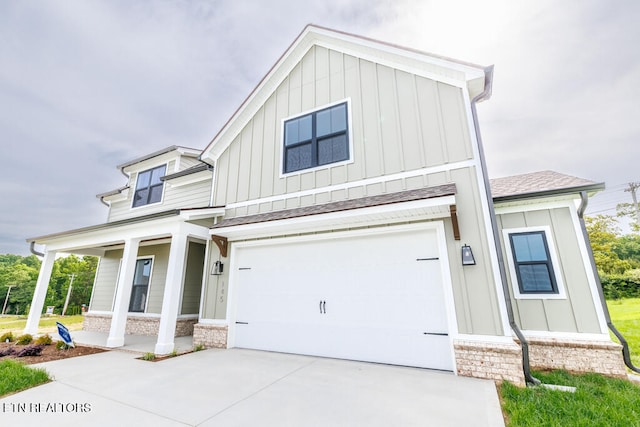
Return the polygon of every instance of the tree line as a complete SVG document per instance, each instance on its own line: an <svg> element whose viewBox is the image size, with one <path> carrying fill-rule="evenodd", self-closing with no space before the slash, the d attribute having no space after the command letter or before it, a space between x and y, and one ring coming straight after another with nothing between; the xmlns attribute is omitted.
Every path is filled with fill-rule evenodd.
<svg viewBox="0 0 640 427"><path fill-rule="evenodd" d="M593 217L586 217L586 224L596 264L606 299L631 298L640 297L640 235L637 227L633 227L634 233L622 235L618 226L616 218L606 215L598 215Z"/></svg>
<svg viewBox="0 0 640 427"><path fill-rule="evenodd" d="M94 280L98 261L98 257L69 255L55 260L51 277L44 305L54 307L54 314L61 314L70 286L72 287L66 314L80 314L83 305L89 305ZM0 255L0 308L4 309L4 314L21 315L26 315L29 311L41 265L41 260L33 254L26 257L10 254Z"/></svg>

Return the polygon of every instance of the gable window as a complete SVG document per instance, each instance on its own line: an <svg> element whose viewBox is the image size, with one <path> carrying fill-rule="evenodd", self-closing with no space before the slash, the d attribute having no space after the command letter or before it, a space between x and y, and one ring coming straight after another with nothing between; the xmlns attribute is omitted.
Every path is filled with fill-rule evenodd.
<svg viewBox="0 0 640 427"><path fill-rule="evenodd" d="M137 178L136 189L133 198L133 203L132 207L138 207L160 202L162 200L163 186L163 182L160 178L165 175L166 165L164 165L144 171L139 173Z"/></svg>
<svg viewBox="0 0 640 427"><path fill-rule="evenodd" d="M129 307L129 312L145 312L148 296L148 291L150 282L152 262L152 258L146 258L142 259L138 259L135 266L133 283Z"/></svg>
<svg viewBox="0 0 640 427"><path fill-rule="evenodd" d="M285 121L284 126L283 172L288 173L343 161L349 160L349 148L347 103L345 102L334 106L326 108Z"/></svg>
<svg viewBox="0 0 640 427"><path fill-rule="evenodd" d="M553 266L545 233L544 231L529 231L531 232L510 233L509 236L515 270L519 288L520 294L536 294L545 293L558 294L558 287L556 280Z"/></svg>

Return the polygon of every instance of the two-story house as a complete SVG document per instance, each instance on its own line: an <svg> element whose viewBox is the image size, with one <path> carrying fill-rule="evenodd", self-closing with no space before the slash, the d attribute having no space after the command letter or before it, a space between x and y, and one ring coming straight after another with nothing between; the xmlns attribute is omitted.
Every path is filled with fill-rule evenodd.
<svg viewBox="0 0 640 427"><path fill-rule="evenodd" d="M507 379L523 385L529 366L625 375L619 346L609 339L602 300L583 230L582 214L587 195L602 189L604 185L550 171L494 180L490 190L474 104L491 96L492 68L466 63L310 25L298 37L203 151L173 146L118 166L129 181L124 187L97 196L110 208L107 223L27 240L45 247L44 260L26 330L36 331L56 252L100 255L100 261L84 329L106 332L106 346L121 347L127 334L158 335L155 353L166 354L174 350L174 336L193 335L194 344L225 348L240 347L429 368L484 378Z"/></svg>

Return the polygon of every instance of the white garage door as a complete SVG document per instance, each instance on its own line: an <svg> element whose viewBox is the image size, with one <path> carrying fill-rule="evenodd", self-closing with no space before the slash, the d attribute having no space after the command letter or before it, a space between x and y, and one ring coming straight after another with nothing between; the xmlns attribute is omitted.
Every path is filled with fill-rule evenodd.
<svg viewBox="0 0 640 427"><path fill-rule="evenodd" d="M240 347L447 370L453 370L451 345L449 340L436 234L434 230L414 229L370 235L334 235L327 239L302 241L283 241L265 246L239 247L235 254L236 302L235 346Z"/></svg>

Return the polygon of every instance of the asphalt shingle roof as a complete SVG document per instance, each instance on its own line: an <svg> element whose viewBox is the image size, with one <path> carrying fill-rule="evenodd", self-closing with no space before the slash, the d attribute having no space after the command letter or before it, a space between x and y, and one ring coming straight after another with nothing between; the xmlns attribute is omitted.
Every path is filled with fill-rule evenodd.
<svg viewBox="0 0 640 427"><path fill-rule="evenodd" d="M593 181L548 170L494 179L490 180L493 199L504 197L563 190L568 190L576 188L595 186L604 186Z"/></svg>

